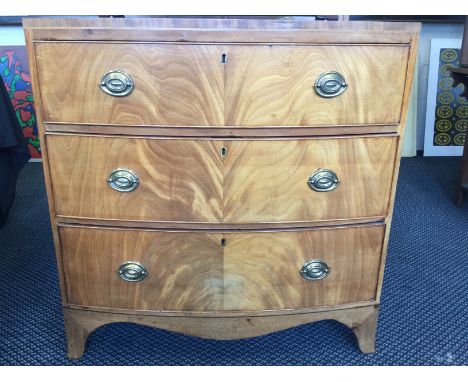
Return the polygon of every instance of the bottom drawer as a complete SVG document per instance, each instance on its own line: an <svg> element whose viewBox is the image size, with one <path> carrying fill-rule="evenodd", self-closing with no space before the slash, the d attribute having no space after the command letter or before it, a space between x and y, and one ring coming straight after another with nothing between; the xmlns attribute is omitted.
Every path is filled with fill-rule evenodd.
<svg viewBox="0 0 468 382"><path fill-rule="evenodd" d="M149 310L182 311L245 311L290 309L325 306L375 300L385 226L381 224L374 225L275 232L244 232L228 233L143 231L128 229L69 227L59 227L67 298L69 304L107 308Z"/></svg>

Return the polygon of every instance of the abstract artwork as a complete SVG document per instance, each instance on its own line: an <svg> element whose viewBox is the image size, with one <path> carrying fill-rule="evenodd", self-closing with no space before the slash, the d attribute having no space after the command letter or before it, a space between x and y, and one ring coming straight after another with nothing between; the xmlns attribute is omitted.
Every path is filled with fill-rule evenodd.
<svg viewBox="0 0 468 382"><path fill-rule="evenodd" d="M30 75L25 46L0 46L0 76L4 81L19 122L24 134L28 141L28 146L32 158L41 158L41 152L39 142L37 125L33 99Z"/></svg>
<svg viewBox="0 0 468 382"><path fill-rule="evenodd" d="M463 91L463 85L453 86L453 79L447 69L451 66L457 67L459 63L461 41L450 39L434 39L431 43L431 51L426 119L424 156L457 155L462 155L467 129L468 131L468 100L460 95Z"/></svg>

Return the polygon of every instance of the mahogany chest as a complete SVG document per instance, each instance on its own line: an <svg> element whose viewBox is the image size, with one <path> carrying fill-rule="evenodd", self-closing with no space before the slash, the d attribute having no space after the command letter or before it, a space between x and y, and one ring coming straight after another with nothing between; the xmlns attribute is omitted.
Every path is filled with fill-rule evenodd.
<svg viewBox="0 0 468 382"><path fill-rule="evenodd" d="M376 323L400 157L400 151L415 60L419 25L408 23L328 22L190 19L26 19L24 23L38 117L50 211L61 285L69 358L82 356L88 334L101 325L113 322L133 322L207 338L234 339L257 336L318 320L334 319L353 329L362 352L374 352Z"/></svg>

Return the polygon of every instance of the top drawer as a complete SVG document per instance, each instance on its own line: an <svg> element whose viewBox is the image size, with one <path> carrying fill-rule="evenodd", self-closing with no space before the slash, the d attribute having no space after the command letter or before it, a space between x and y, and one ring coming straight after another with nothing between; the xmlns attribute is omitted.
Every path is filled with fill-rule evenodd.
<svg viewBox="0 0 468 382"><path fill-rule="evenodd" d="M399 122L406 72L408 53L408 46L282 46L234 46L229 49L225 90L225 124L236 126L307 126L373 124L395 124Z"/></svg>
<svg viewBox="0 0 468 382"><path fill-rule="evenodd" d="M40 43L35 46L37 67L45 121L56 122L130 125L219 125L223 123L222 80L222 68L218 60L221 48L216 46L100 43ZM117 96L109 95L99 87L104 76L111 71L123 71L133 80L134 88L130 94L123 96L116 91ZM118 85L118 79L113 79L114 85Z"/></svg>
<svg viewBox="0 0 468 382"><path fill-rule="evenodd" d="M184 44L68 43L36 43L35 48L38 74L43 102L44 121L51 122L128 125L191 126L235 126L242 127L348 125L371 124L395 124L399 122L409 49L407 45L345 45L341 46L247 45L192 45ZM106 81L105 75L112 71L124 72L128 77L117 78ZM128 95L122 96L130 87L128 78L133 82L133 89ZM105 83L112 96L103 90L100 85ZM330 76L322 75L332 71Z"/></svg>

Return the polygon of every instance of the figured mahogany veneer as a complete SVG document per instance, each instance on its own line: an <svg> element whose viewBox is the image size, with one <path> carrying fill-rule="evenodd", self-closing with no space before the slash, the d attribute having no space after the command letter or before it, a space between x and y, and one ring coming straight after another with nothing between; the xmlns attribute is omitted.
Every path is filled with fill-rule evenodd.
<svg viewBox="0 0 468 382"><path fill-rule="evenodd" d="M55 192L56 210L60 216L129 220L214 223L310 222L327 220L385 216L387 213L398 137L277 140L139 139L132 138L49 135L47 140L53 188ZM132 169L140 179L139 187L128 193L120 193L109 187L106 181L111 171L122 167ZM329 168L336 172L341 183L335 191L324 193L313 191L307 182L311 174L319 168ZM226 154L221 156L224 147Z"/></svg>
<svg viewBox="0 0 468 382"><path fill-rule="evenodd" d="M66 216L76 216L98 218L149 220L158 221L222 222L222 206L223 184L222 159L219 153L223 142L206 140L193 141L189 140L168 140L126 139L115 137L94 137L49 135L47 139L51 161L52 184L55 191L57 213ZM118 168L127 168L133 170L139 178L140 184L134 191L126 193L119 192L108 186L107 180L112 170Z"/></svg>
<svg viewBox="0 0 468 382"><path fill-rule="evenodd" d="M392 45L388 46L270 46L147 44L95 43L36 43L35 51L42 97L48 101L44 105L44 121L53 122L129 125L240 126L301 126L367 124L399 124L409 46ZM103 74L116 69L123 70L131 76L135 84L135 90L126 97L110 97L99 89L98 85ZM314 90L315 81L320 74L332 70L343 73L349 88L339 97L330 100L317 95ZM222 64L222 54L226 55L226 64Z"/></svg>
<svg viewBox="0 0 468 382"><path fill-rule="evenodd" d="M283 125L300 126L361 124L399 124L408 53L408 46L354 46L257 46L253 48L249 46L233 46L225 50L229 60L225 75L225 126L279 126ZM336 71L343 75L348 86L346 91L338 97L329 99L320 97L313 89L316 80L320 74L330 71Z"/></svg>
<svg viewBox="0 0 468 382"><path fill-rule="evenodd" d="M61 227L59 231L64 255L64 269L67 296L70 304L76 305L120 309L176 311L258 311L320 307L375 300L379 265L385 226L381 224L369 226L278 232L235 233L229 232L168 232L91 228ZM330 275L322 281L307 281L298 273L302 265L311 258L319 258L325 261L330 268ZM116 272L120 265L130 259L145 265L149 275L141 282L122 282Z"/></svg>
<svg viewBox="0 0 468 382"><path fill-rule="evenodd" d="M60 279L69 357L82 357L88 335L99 326L114 322L132 322L206 338L229 339L252 337L319 320L334 319L352 328L362 352L374 352L377 319L403 135L416 55L419 25L406 23L324 22L255 20L163 19L99 19L26 19L24 23L44 165L47 191ZM312 190L308 178L317 171L321 178ZM331 81L315 89L316 79L325 74ZM117 187L110 173L124 169L129 179L117 174ZM337 185L334 173L340 184L331 191L320 191L320 187ZM130 184L137 188L123 193Z"/></svg>
<svg viewBox="0 0 468 382"><path fill-rule="evenodd" d="M219 125L223 123L223 68L220 64L222 47L214 45L158 45L136 44L38 43L36 47L36 57L42 98L49 100L44 104L44 120L62 122L83 122L117 124L196 125ZM115 69L123 70L131 76L135 84L135 89L129 96L120 98L107 95L98 86L104 74ZM55 78L60 73L60 82ZM77 84L76 78L81 79Z"/></svg>

